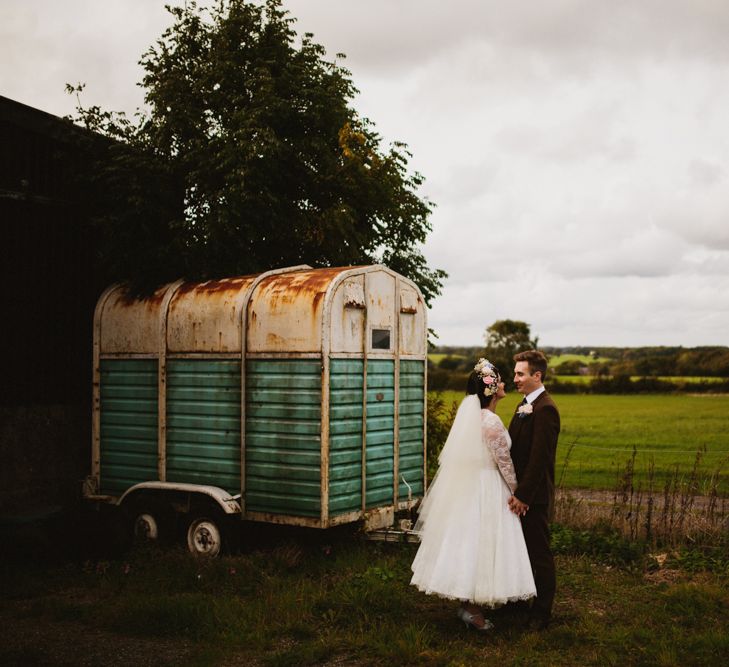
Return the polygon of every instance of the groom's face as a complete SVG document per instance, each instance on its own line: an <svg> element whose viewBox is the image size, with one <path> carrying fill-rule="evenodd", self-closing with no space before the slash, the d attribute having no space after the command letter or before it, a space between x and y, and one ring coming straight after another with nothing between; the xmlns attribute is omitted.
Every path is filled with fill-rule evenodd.
<svg viewBox="0 0 729 667"><path fill-rule="evenodd" d="M517 361L515 365L514 374L514 382L518 392L526 396L541 385L541 374L538 370L533 376L530 372L528 362L524 361Z"/></svg>

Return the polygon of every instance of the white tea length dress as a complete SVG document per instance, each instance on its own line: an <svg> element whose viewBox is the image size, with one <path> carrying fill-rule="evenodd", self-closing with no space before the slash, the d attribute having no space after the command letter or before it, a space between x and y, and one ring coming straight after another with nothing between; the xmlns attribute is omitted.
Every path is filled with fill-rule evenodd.
<svg viewBox="0 0 729 667"><path fill-rule="evenodd" d="M450 432L439 458L439 469L423 501L415 530L419 533L421 543L412 565L412 584L425 593L494 607L509 601L529 599L537 594L519 518L508 507L508 500L517 484L510 453L511 439L500 418L488 409L481 410L478 398L471 394L462 401Z"/></svg>

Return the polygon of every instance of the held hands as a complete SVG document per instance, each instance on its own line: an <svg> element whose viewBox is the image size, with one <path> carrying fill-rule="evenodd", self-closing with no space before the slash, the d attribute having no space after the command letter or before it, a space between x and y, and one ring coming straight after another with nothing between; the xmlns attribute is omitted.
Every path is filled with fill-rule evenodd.
<svg viewBox="0 0 729 667"><path fill-rule="evenodd" d="M512 495L509 499L508 502L509 509L518 516L524 516L529 508L529 506L521 501L515 496Z"/></svg>

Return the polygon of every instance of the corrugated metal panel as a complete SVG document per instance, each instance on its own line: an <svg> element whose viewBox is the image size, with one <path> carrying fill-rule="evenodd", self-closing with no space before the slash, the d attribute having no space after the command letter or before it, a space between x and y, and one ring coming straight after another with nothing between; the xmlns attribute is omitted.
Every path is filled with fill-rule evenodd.
<svg viewBox="0 0 729 667"><path fill-rule="evenodd" d="M240 488L240 360L168 359L167 364L167 481L214 485L223 488L232 494L238 493Z"/></svg>
<svg viewBox="0 0 729 667"><path fill-rule="evenodd" d="M332 516L362 509L362 457L363 361L354 359L332 359L330 363L329 466L329 512Z"/></svg>
<svg viewBox="0 0 729 667"><path fill-rule="evenodd" d="M117 360L106 359L101 361L101 375L100 398L101 408L100 491L105 494L119 494L138 482L157 480L157 421L158 409L157 390L158 384L156 360L125 359Z"/></svg>
<svg viewBox="0 0 729 667"><path fill-rule="evenodd" d="M394 360L367 360L367 406L366 429L366 507L370 508L393 503L394 426Z"/></svg>
<svg viewBox="0 0 729 667"><path fill-rule="evenodd" d="M417 360L401 360L400 365L399 433L399 485L398 496L400 501L408 500L408 488L402 481L403 476L412 489L413 498L422 496L424 487L423 481L424 469L423 455L424 423L424 362Z"/></svg>
<svg viewBox="0 0 729 667"><path fill-rule="evenodd" d="M310 517L319 517L321 511L321 361L317 359L248 359L246 369L246 511Z"/></svg>

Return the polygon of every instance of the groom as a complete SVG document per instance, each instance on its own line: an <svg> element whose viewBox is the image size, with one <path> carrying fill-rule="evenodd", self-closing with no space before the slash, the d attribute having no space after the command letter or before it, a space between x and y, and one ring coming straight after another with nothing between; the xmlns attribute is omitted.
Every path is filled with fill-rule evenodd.
<svg viewBox="0 0 729 667"><path fill-rule="evenodd" d="M540 630L546 628L550 620L556 585L554 560L550 547L549 521L552 517L554 506L555 455L560 426L560 417L556 406L543 386L547 368L547 360L541 351L529 350L515 354L514 381L518 392L524 395L524 399L513 416L508 429L512 440L511 454L517 478L517 487L509 501L509 508L521 518L522 528L534 575L537 596L532 605L528 625L529 629Z"/></svg>

